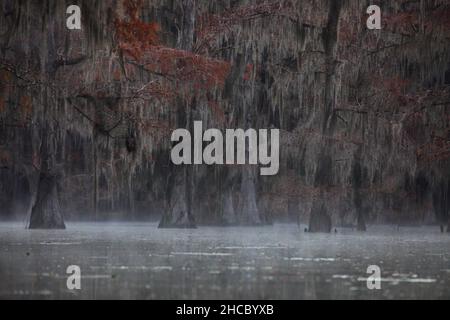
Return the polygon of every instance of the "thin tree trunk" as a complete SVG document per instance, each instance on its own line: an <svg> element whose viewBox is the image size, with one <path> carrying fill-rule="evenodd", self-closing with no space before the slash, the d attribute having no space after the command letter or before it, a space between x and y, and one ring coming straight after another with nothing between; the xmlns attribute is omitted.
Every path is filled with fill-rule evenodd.
<svg viewBox="0 0 450 320"><path fill-rule="evenodd" d="M132 176L131 172L128 172L127 179L128 198L129 203L128 205L131 215L134 215L135 213L135 206L134 197L132 180Z"/></svg>
<svg viewBox="0 0 450 320"><path fill-rule="evenodd" d="M98 173L97 171L98 167L97 162L98 164L97 153L96 132L94 132L93 145L93 186L94 190L93 195L93 204L94 214L95 220L98 220ZM94 130L96 130L95 127Z"/></svg>

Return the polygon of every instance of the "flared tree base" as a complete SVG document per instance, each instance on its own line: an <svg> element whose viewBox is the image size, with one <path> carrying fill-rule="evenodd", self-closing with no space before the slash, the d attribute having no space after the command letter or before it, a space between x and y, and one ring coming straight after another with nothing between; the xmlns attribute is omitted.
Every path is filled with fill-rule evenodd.
<svg viewBox="0 0 450 320"><path fill-rule="evenodd" d="M311 213L308 231L313 233L317 232L330 233L332 228L332 222L330 217L327 213L325 208L323 207L319 209L314 208Z"/></svg>
<svg viewBox="0 0 450 320"><path fill-rule="evenodd" d="M28 228L31 229L66 229L63 217L60 210L59 201L57 191L56 181L54 176L46 175L42 174L39 182L39 186L36 201L33 207Z"/></svg>
<svg viewBox="0 0 450 320"><path fill-rule="evenodd" d="M196 223L192 220L195 220L186 212L181 212L177 215L172 214L167 216L163 216L163 217L160 222L158 228L169 228L188 229L192 229L197 228Z"/></svg>

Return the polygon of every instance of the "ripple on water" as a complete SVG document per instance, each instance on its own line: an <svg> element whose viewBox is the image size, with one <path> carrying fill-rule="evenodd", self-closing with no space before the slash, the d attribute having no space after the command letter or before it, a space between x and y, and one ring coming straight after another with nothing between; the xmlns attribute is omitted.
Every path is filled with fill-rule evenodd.
<svg viewBox="0 0 450 320"><path fill-rule="evenodd" d="M336 258L320 258L322 257L314 258L294 257L285 257L284 260L299 261L304 261L321 262L331 262L336 261Z"/></svg>
<svg viewBox="0 0 450 320"><path fill-rule="evenodd" d="M437 280L433 278L412 278L405 277L401 278L389 277L381 277L379 280L382 282L386 282L391 284L393 285L397 285L401 283L419 283L426 284L435 283ZM357 281L361 281L365 282L369 279L368 278L360 277L358 277Z"/></svg>
<svg viewBox="0 0 450 320"><path fill-rule="evenodd" d="M171 255L179 255L198 256L231 256L234 254L230 253L212 252L171 252Z"/></svg>

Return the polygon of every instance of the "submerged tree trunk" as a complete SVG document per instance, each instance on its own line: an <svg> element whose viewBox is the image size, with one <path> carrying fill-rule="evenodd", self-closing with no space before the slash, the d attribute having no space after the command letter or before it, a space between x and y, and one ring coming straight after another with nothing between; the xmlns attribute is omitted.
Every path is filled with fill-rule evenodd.
<svg viewBox="0 0 450 320"><path fill-rule="evenodd" d="M321 232L330 233L331 231L331 218L328 214L326 209L324 205L319 206L319 204L315 203L311 209L311 212L308 232Z"/></svg>
<svg viewBox="0 0 450 320"><path fill-rule="evenodd" d="M196 224L193 213L193 202L192 200L195 187L194 180L195 171L193 166L188 164L178 165L171 164L169 169L171 173L168 180L167 185L166 211L164 213L159 225L159 228L195 228ZM192 132L193 128L193 114L191 106L184 106L182 102L179 102L179 113L185 115L179 118L178 127L185 127ZM185 110L189 107L189 111Z"/></svg>
<svg viewBox="0 0 450 320"><path fill-rule="evenodd" d="M194 192L194 171L193 166L187 165L180 167L172 165L172 174L168 183L168 197L166 201L168 209L164 213L158 228L196 228L196 224L193 212L193 205L192 201ZM178 36L177 46L182 50L191 51L193 46L195 26L195 0L183 0L180 7L182 18L181 22L183 27ZM194 119L191 105L186 106L182 98L178 103L178 109L180 116L178 119L178 126L186 128L192 132L193 121Z"/></svg>
<svg viewBox="0 0 450 320"><path fill-rule="evenodd" d="M365 231L367 230L365 221L364 216L362 213L363 212L359 212L357 220L357 231Z"/></svg>
<svg viewBox="0 0 450 320"><path fill-rule="evenodd" d="M237 224L237 220L234 208L233 202L233 198L231 188L230 186L229 188L225 190L223 196L222 195L223 207L223 223L226 225L233 225Z"/></svg>
<svg viewBox="0 0 450 320"><path fill-rule="evenodd" d="M450 219L449 215L450 207L450 180L442 179L434 188L432 195L432 199L433 205L437 220L440 225L441 232L445 232L445 223L447 223L447 232L450 232Z"/></svg>
<svg viewBox="0 0 450 320"><path fill-rule="evenodd" d="M36 201L32 209L29 227L31 229L65 229L65 224L61 213L57 191L57 174L46 172L48 173L41 172L39 179Z"/></svg>
<svg viewBox="0 0 450 320"><path fill-rule="evenodd" d="M58 195L57 185L59 177L59 174L54 162L54 158L55 150L54 146L55 142L53 137L49 134L49 129L45 128L42 136L41 149L41 164L36 199L32 209L30 218L29 229L65 229L65 225L63 217L60 210L60 205Z"/></svg>
<svg viewBox="0 0 450 320"><path fill-rule="evenodd" d="M196 228L195 220L191 212L189 201L187 198L189 186L189 179L188 168L184 167L179 170L175 169L175 173L172 178L173 181L169 181L168 197L168 207L161 220L158 227L161 228ZM177 174L180 170L184 174Z"/></svg>
<svg viewBox="0 0 450 320"><path fill-rule="evenodd" d="M37 122L37 129L40 133L39 162L39 177L35 202L32 208L29 226L30 229L65 229L65 223L60 209L60 205L57 187L61 172L56 165L57 137L57 131L58 123L51 120L55 118L57 105L54 93L47 87L42 87L41 103L43 106L41 122ZM44 44L42 44L41 57L45 64L45 73L47 78L54 79L56 71L57 52L57 40L61 35L57 27L57 21L52 21L48 23Z"/></svg>
<svg viewBox="0 0 450 320"><path fill-rule="evenodd" d="M341 1L329 1L329 8L327 25L322 32L322 41L326 64L326 75L323 81L324 93L322 104L323 112L320 111L318 119L322 121L315 124L320 127L322 132L332 135L334 128L334 115L333 111L335 103L336 75L337 68L336 61L336 56L339 18L342 5ZM332 167L333 159L327 155L327 150L330 146L328 141L324 141L320 154L315 175L315 184L320 187L331 184L333 172ZM309 232L331 232L331 218L324 205L319 206L316 202L311 209L309 225Z"/></svg>
<svg viewBox="0 0 450 320"><path fill-rule="evenodd" d="M98 132L96 126L94 126L93 133L92 151L93 157L93 200L92 198L93 203L94 219L98 220L99 216L98 215L98 200L99 196L98 189L98 158L97 149L98 147L97 142L97 138Z"/></svg>
<svg viewBox="0 0 450 320"><path fill-rule="evenodd" d="M255 178L253 170L251 167L246 166L242 171L241 196L242 194L241 203L241 211L239 214L239 219L241 224L248 225L258 225L262 224L262 220L260 214L257 204L256 193Z"/></svg>

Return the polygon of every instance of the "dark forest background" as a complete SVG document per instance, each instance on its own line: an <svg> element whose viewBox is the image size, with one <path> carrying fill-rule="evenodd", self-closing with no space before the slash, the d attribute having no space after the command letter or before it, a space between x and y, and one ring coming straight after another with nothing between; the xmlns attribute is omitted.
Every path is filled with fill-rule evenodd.
<svg viewBox="0 0 450 320"><path fill-rule="evenodd" d="M329 231L332 226L354 226L363 231L368 223L449 223L450 197L450 2L441 0L367 1L348 0L268 1L232 0L134 0L112 1L0 0L0 219L28 219L30 227L64 227L64 220L136 220L159 219L161 227L190 227L198 225L255 225L283 221L298 221L309 224L310 231ZM280 172L275 176L259 176L257 166L174 166L170 160L170 134L176 128L191 129L194 120L202 120L205 128L280 128ZM368 30L366 9L371 4L379 4L382 14L382 30ZM82 15L82 30L68 30L66 8L72 4L80 5Z"/></svg>

